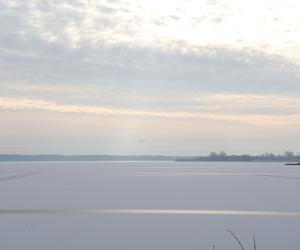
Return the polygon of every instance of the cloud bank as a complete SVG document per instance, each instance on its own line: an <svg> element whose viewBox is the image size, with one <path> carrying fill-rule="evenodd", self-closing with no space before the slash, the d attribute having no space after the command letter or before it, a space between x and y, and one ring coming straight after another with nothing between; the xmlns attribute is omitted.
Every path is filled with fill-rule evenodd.
<svg viewBox="0 0 300 250"><path fill-rule="evenodd" d="M165 111L161 111L139 110L103 107L90 106L68 105L54 103L41 100L31 99L9 98L0 98L0 108L4 109L39 110L68 113L92 114L99 115L110 115L133 116L149 117L172 118L193 118L224 121L231 122L233 121L251 124L270 125L274 126L275 125L300 125L300 115L296 114L288 115L276 115L238 114L213 113L194 111L187 112ZM234 97L237 101L232 105L235 105L240 102L243 97ZM290 105L298 105L295 107L300 108L300 102L296 101ZM216 96L217 99L224 99L228 98L232 99L232 97L220 97ZM256 101L260 102L262 98L253 97Z"/></svg>

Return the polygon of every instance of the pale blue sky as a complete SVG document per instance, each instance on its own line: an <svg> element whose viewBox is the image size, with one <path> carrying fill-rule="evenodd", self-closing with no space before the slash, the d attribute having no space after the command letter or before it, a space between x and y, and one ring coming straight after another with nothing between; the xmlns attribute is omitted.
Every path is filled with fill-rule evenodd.
<svg viewBox="0 0 300 250"><path fill-rule="evenodd" d="M116 0L112 1L80 0L49 1L33 0L0 1L0 153L54 153L77 154L205 154L211 151L225 150L229 153L261 153L266 151L281 152L288 149L298 152L300 138L300 15L300 2L289 0L244 1L232 0L151 0Z"/></svg>

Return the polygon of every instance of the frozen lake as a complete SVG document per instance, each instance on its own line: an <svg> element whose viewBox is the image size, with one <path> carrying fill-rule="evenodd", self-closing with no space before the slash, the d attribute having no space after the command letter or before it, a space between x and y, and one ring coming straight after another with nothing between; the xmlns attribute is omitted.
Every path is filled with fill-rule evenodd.
<svg viewBox="0 0 300 250"><path fill-rule="evenodd" d="M300 249L300 201L299 197L300 183L300 166L285 166L281 163L262 163L168 162L1 162L0 170L0 248L4 250L17 250L21 249L32 250L72 250L92 249L115 250L187 250L212 249L212 244L216 243L216 249L240 249L226 229L228 228L235 232L243 242L247 250L252 248L252 234L256 235L258 249L269 250L293 250Z"/></svg>

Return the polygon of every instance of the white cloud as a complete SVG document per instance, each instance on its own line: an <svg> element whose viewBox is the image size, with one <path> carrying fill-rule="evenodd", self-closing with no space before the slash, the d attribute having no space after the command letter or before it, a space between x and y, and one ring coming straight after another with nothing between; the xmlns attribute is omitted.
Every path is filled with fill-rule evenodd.
<svg viewBox="0 0 300 250"><path fill-rule="evenodd" d="M253 49L262 51L266 53L280 55L298 64L300 63L298 56L300 52L300 30L299 26L300 18L298 14L300 10L300 3L292 0L260 1L219 0L215 1L199 0L186 1L182 0L172 1L168 0L162 1L134 0L106 1L83 0L77 1L59 1L47 2L36 0L26 1L16 0L3 2L2 12L11 15L17 16L23 23L18 23L16 28L26 36L35 33L47 42L55 42L64 44L72 48L77 48L87 43L95 47L104 45L109 46L121 44L137 47L159 48L165 50L174 50L182 52L189 51L194 51L207 46L224 47L232 49Z"/></svg>

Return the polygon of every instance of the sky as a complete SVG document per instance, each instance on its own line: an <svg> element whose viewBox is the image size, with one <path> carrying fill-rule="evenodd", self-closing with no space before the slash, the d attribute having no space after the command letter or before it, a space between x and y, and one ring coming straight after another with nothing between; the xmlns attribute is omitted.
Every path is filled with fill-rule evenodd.
<svg viewBox="0 0 300 250"><path fill-rule="evenodd" d="M224 151L228 153L248 153L255 154L267 152L279 153L288 150L299 152L300 124L300 2L296 0L159 0L25 0L0 1L0 153L42 154L46 153L65 154L136 154L205 155L212 151Z"/></svg>

